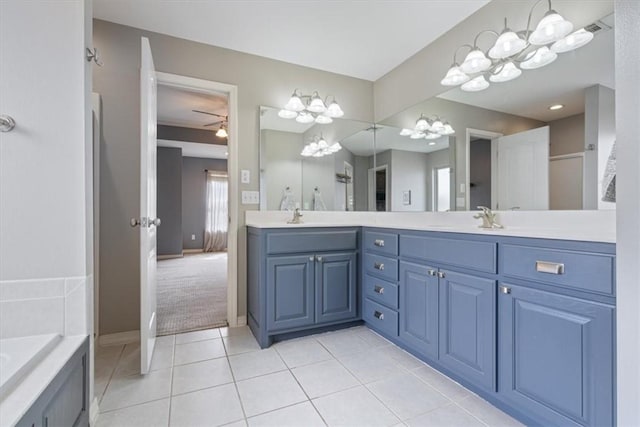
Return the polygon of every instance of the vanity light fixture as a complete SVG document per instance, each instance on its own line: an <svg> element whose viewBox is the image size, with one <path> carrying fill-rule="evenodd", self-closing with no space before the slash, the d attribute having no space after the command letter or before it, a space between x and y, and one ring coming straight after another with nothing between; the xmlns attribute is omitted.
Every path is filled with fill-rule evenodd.
<svg viewBox="0 0 640 427"><path fill-rule="evenodd" d="M403 128L399 134L402 136L407 136L412 139L425 139L430 140L437 139L443 136L451 135L456 132L448 122L444 121L438 117L429 118L422 113L416 122L414 129Z"/></svg>
<svg viewBox="0 0 640 427"><path fill-rule="evenodd" d="M559 110L565 107L564 106L563 104L556 104L549 107L549 110Z"/></svg>
<svg viewBox="0 0 640 427"><path fill-rule="evenodd" d="M278 112L278 116L285 119L296 119L297 122L305 124L315 122L319 124L327 124L332 123L334 118L342 117L345 114L333 96L331 101L327 107L328 97L323 100L316 90L310 95L304 95L296 89L285 106Z"/></svg>
<svg viewBox="0 0 640 427"><path fill-rule="evenodd" d="M505 17L503 30L499 33L492 30L483 30L476 35L473 44L464 44L454 52L453 62L441 82L442 86L461 86L462 91L475 92L485 90L493 83L503 83L519 77L523 70L531 70L543 67L554 62L558 55L581 47L589 43L594 37L594 30L589 26L573 31L574 25L553 9L551 0L537 0L532 6L529 12L526 30L514 31L509 28ZM491 33L496 39L493 45L486 52L478 47L478 39L485 33ZM547 11L534 28L532 24L533 11L540 2L547 2ZM461 65L456 60L457 55L462 48L469 50Z"/></svg>
<svg viewBox="0 0 640 427"><path fill-rule="evenodd" d="M321 134L320 136L314 136L313 139L309 144L305 145L301 153L302 157L321 157L333 154L341 150L342 146L338 142L331 144L328 143Z"/></svg>

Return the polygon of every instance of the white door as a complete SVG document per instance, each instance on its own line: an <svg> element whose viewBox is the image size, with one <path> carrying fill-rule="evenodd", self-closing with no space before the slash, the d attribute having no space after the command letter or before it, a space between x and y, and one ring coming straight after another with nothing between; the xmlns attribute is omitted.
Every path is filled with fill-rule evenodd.
<svg viewBox="0 0 640 427"><path fill-rule="evenodd" d="M525 210L547 210L549 206L549 126L539 128L497 138L497 158L495 162L497 169L497 209L506 210L515 208Z"/></svg>
<svg viewBox="0 0 640 427"><path fill-rule="evenodd" d="M160 221L156 217L156 164L157 142L156 136L157 114L157 84L153 60L148 39L143 37L141 43L140 96L141 113L140 118L141 137L140 176L141 183L140 192L140 258L141 320L140 324L141 356L141 373L145 374L149 372L156 339L156 262L157 227Z"/></svg>

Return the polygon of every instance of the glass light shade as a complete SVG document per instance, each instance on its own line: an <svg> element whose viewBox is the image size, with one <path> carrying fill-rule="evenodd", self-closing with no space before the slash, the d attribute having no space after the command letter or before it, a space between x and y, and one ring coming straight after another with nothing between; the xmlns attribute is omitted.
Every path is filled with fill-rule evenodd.
<svg viewBox="0 0 640 427"><path fill-rule="evenodd" d="M316 94L311 98L309 105L305 108L309 111L316 113L321 113L325 112L327 108L321 98Z"/></svg>
<svg viewBox="0 0 640 427"><path fill-rule="evenodd" d="M325 149L329 147L328 143L322 138L317 143L319 149Z"/></svg>
<svg viewBox="0 0 640 427"><path fill-rule="evenodd" d="M474 49L467 55L464 62L460 66L461 71L467 74L472 74L485 71L491 67L491 60L487 58L483 52L478 49Z"/></svg>
<svg viewBox="0 0 640 427"><path fill-rule="evenodd" d="M441 81L441 85L446 86L456 86L466 82L471 78L466 74L460 70L460 67L454 64L447 72L445 76Z"/></svg>
<svg viewBox="0 0 640 427"><path fill-rule="evenodd" d="M324 155L325 154L321 151L319 151L315 153L314 152L313 157L319 158L317 157L323 157Z"/></svg>
<svg viewBox="0 0 640 427"><path fill-rule="evenodd" d="M318 115L315 119L315 122L319 124L329 124L333 122L333 119L327 115L321 114L322 115Z"/></svg>
<svg viewBox="0 0 640 427"><path fill-rule="evenodd" d="M399 134L402 136L407 136L411 135L414 131L411 129L403 128L400 132Z"/></svg>
<svg viewBox="0 0 640 427"><path fill-rule="evenodd" d="M304 110L306 108L305 107L300 97L298 96L294 93L291 97L290 99L284 107L284 109L291 111L299 112Z"/></svg>
<svg viewBox="0 0 640 427"><path fill-rule="evenodd" d="M440 119L436 119L431 125L431 131L437 133L444 129L444 125L442 121Z"/></svg>
<svg viewBox="0 0 640 427"><path fill-rule="evenodd" d="M313 142L309 144L308 145L310 149L310 150L315 151L319 149L319 147L318 143L314 142Z"/></svg>
<svg viewBox="0 0 640 427"><path fill-rule="evenodd" d="M484 90L488 88L490 84L487 81L483 75L477 77L462 85L461 88L463 91L470 92L476 92Z"/></svg>
<svg viewBox="0 0 640 427"><path fill-rule="evenodd" d="M547 13L538 24L535 31L530 34L528 41L534 45L547 45L563 38L573 30L573 24L565 19L559 14L551 9Z"/></svg>
<svg viewBox="0 0 640 427"><path fill-rule="evenodd" d="M296 111L286 110L288 109L283 109L278 112L278 116L285 119L291 119L297 117L298 113Z"/></svg>
<svg viewBox="0 0 640 427"><path fill-rule="evenodd" d="M556 53L564 53L581 47L589 43L594 37L593 33L582 28L568 35L564 38L555 42L551 47L551 50Z"/></svg>
<svg viewBox="0 0 640 427"><path fill-rule="evenodd" d="M413 132L410 136L411 139L420 139L425 137L425 133L416 131L417 132Z"/></svg>
<svg viewBox="0 0 640 427"><path fill-rule="evenodd" d="M455 133L455 131L449 123L445 123L443 128L439 133L442 135L451 135Z"/></svg>
<svg viewBox="0 0 640 427"><path fill-rule="evenodd" d="M330 154L331 153L335 153L341 150L342 146L339 143L335 143L329 147Z"/></svg>
<svg viewBox="0 0 640 427"><path fill-rule="evenodd" d="M415 130L421 132L429 129L430 127L428 122L425 117L422 116L416 121Z"/></svg>
<svg viewBox="0 0 640 427"><path fill-rule="evenodd" d="M545 66L551 63L557 59L557 55L554 51L553 53L548 47L544 46L535 51L530 53L526 56L525 61L521 63L521 68L528 70L540 68Z"/></svg>
<svg viewBox="0 0 640 427"><path fill-rule="evenodd" d="M427 144L430 146L432 146L437 145L435 144L437 143L432 141Z"/></svg>
<svg viewBox="0 0 640 427"><path fill-rule="evenodd" d="M306 146L301 153L301 155L305 157L309 157L313 155L312 154L308 149L307 151Z"/></svg>
<svg viewBox="0 0 640 427"><path fill-rule="evenodd" d="M489 57L496 59L502 59L516 54L524 50L527 44L526 41L521 38L514 32L510 30L505 30L498 38L495 45L488 51Z"/></svg>
<svg viewBox="0 0 640 427"><path fill-rule="evenodd" d="M522 74L522 70L516 67L513 62L508 62L502 66L500 72L496 74L492 74L489 78L490 81L498 83L502 82L506 82L514 79L518 77Z"/></svg>
<svg viewBox="0 0 640 427"><path fill-rule="evenodd" d="M334 100L329 106L326 111L326 115L332 118L339 118L345 115L343 111L337 102Z"/></svg>
<svg viewBox="0 0 640 427"><path fill-rule="evenodd" d="M224 126L222 126L217 130L216 135L217 137L222 138L227 138L228 136L228 134Z"/></svg>
<svg viewBox="0 0 640 427"><path fill-rule="evenodd" d="M304 112L300 112L296 118L295 120L299 123L306 124L314 122L314 118L311 114Z"/></svg>
<svg viewBox="0 0 640 427"><path fill-rule="evenodd" d="M424 137L425 139L430 140L437 139L441 137L441 135L437 133L427 133Z"/></svg>

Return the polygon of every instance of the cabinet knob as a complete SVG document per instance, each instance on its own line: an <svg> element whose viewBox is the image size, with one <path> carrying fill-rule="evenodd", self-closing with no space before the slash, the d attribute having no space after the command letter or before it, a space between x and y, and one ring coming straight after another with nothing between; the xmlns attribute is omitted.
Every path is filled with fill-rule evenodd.
<svg viewBox="0 0 640 427"><path fill-rule="evenodd" d="M322 262L323 261L323 257L321 256L317 256L316 259L318 262Z"/></svg>
<svg viewBox="0 0 640 427"><path fill-rule="evenodd" d="M504 294L510 294L512 289L506 286L500 286L499 289L500 292Z"/></svg>
<svg viewBox="0 0 640 427"><path fill-rule="evenodd" d="M375 262L374 264L374 268L378 270L383 271L384 269L384 263Z"/></svg>
<svg viewBox="0 0 640 427"><path fill-rule="evenodd" d="M309 259L309 261L314 261L315 259L315 257L314 256L310 256Z"/></svg>
<svg viewBox="0 0 640 427"><path fill-rule="evenodd" d="M376 285L374 288L374 292L378 294L383 294L384 292L384 287Z"/></svg>
<svg viewBox="0 0 640 427"><path fill-rule="evenodd" d="M380 320L384 320L384 314L376 310L374 313L374 317Z"/></svg>
<svg viewBox="0 0 640 427"><path fill-rule="evenodd" d="M385 243L383 239L377 239L374 241L374 245L378 247L384 247L385 245Z"/></svg>
<svg viewBox="0 0 640 427"><path fill-rule="evenodd" d="M436 276L436 271L432 269L430 269L427 271L428 275L432 276Z"/></svg>
<svg viewBox="0 0 640 427"><path fill-rule="evenodd" d="M437 273L437 276L440 278L445 278L445 273L440 271L440 272Z"/></svg>

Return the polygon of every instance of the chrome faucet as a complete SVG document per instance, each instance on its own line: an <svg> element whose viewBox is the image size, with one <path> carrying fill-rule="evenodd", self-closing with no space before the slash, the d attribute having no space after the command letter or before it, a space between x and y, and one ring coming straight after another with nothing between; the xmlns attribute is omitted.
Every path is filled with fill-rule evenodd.
<svg viewBox="0 0 640 427"><path fill-rule="evenodd" d="M293 213L293 218L290 220L286 222L289 224L301 224L302 222L301 217L304 216L300 213L300 209L296 207Z"/></svg>
<svg viewBox="0 0 640 427"><path fill-rule="evenodd" d="M472 217L478 219L482 219L483 223L478 227L487 229L500 228L504 228L502 225L496 222L496 214L490 208L483 206L476 207L482 211Z"/></svg>

